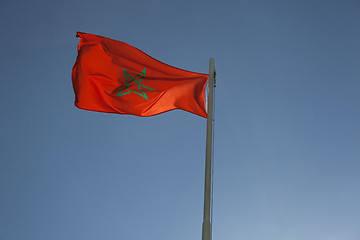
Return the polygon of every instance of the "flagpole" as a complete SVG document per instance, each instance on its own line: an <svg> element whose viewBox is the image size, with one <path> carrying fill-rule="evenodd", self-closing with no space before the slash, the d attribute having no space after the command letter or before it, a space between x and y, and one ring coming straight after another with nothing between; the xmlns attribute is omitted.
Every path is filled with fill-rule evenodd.
<svg viewBox="0 0 360 240"><path fill-rule="evenodd" d="M204 202L204 210L203 223L202 236L202 240L212 240L212 218L211 220L212 212L212 192L211 194L212 188L212 162L213 130L213 96L215 81L215 73L214 58L210 58L209 65L209 76L208 95L208 99L207 124L206 147L205 177Z"/></svg>

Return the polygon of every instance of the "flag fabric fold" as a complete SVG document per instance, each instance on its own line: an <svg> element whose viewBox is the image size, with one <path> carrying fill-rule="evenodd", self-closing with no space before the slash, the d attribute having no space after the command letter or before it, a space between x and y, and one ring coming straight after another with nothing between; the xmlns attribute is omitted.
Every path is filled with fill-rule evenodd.
<svg viewBox="0 0 360 240"><path fill-rule="evenodd" d="M128 114L145 117L155 115L175 109L181 109L206 118L207 116L204 99L205 95L205 90L209 75L187 71L163 63L151 57L140 50L125 43L96 35L78 32L77 35L80 39L77 58L72 70L72 81L75 94L75 106L81 109L95 111L111 113Z"/></svg>

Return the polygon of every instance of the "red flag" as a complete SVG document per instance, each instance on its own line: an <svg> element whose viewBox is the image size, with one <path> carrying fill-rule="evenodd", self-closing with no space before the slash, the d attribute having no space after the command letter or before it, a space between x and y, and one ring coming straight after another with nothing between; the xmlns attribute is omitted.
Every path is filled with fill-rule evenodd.
<svg viewBox="0 0 360 240"><path fill-rule="evenodd" d="M127 114L142 116L150 116L176 109L181 109L198 115L206 118L207 116L204 101L204 93L208 78L208 74L197 73L184 70L163 63L153 58L136 48L122 42L99 36L83 33L76 33L80 40L78 48L78 55L72 71L72 79L75 95L75 105L79 108L87 110L112 113Z"/></svg>

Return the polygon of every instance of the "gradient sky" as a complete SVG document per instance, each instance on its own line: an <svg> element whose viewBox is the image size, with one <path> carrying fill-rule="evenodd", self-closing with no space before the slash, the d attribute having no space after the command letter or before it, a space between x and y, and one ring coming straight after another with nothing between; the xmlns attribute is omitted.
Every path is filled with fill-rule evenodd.
<svg viewBox="0 0 360 240"><path fill-rule="evenodd" d="M168 240L201 239L205 150L206 119L178 110L148 118L86 111L73 107L74 96L71 81L71 70L76 58L78 40L74 35L79 31L105 36L131 44L159 60L183 69L207 73L209 57L214 57L217 74L216 102L213 240L360 240L360 27L360 0L291 0L181 1L149 0L55 1L35 0L31 1L1 0L0 5L0 62L1 70L0 107L0 240L134 240L145 239Z"/></svg>

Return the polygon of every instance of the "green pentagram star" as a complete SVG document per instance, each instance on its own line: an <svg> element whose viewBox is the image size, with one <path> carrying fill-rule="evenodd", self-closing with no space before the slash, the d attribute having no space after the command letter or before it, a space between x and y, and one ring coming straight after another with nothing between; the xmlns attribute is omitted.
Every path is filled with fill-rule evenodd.
<svg viewBox="0 0 360 240"><path fill-rule="evenodd" d="M126 85L124 89L120 90L117 96L122 96L130 93L134 93L148 100L148 98L145 91L157 90L146 86L141 83L142 79L146 76L146 68L139 74L133 77L123 68L122 69L125 77L125 81ZM130 90L129 87L132 82L133 82L137 83L138 87L138 90ZM138 79L138 80L136 79L137 77Z"/></svg>

